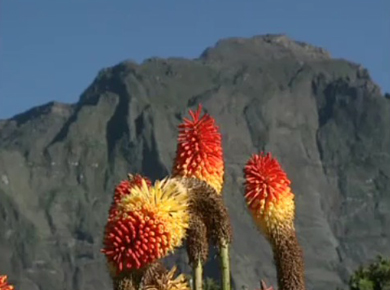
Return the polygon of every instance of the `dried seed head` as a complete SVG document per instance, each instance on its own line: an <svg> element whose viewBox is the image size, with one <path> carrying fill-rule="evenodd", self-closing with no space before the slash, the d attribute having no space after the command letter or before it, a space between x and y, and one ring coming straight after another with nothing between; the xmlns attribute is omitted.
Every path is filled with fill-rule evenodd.
<svg viewBox="0 0 390 290"><path fill-rule="evenodd" d="M141 283L143 285L156 285L158 282L158 277L160 277L164 275L168 272L166 268L159 261L149 265L145 268Z"/></svg>
<svg viewBox="0 0 390 290"><path fill-rule="evenodd" d="M148 264L144 267L139 269L131 270L124 272L122 272L112 278L114 287L114 290L139 290L146 283L152 284L156 282L156 277L166 274L168 272L164 266L159 262L153 262L155 263Z"/></svg>
<svg viewBox="0 0 390 290"><path fill-rule="evenodd" d="M201 218L207 227L207 237L216 245L220 246L220 241L223 240L230 244L232 237L232 230L228 213L226 206L224 204L222 195L217 194L214 188L213 188L203 181L195 178L186 178L176 177L176 179L189 189L190 201L189 207L192 214Z"/></svg>
<svg viewBox="0 0 390 290"><path fill-rule="evenodd" d="M174 277L178 268L175 265L168 273L168 271L162 272L156 272L155 275L154 279L150 281L152 283L146 283L142 285L142 290L190 290L189 284L187 280L183 274L178 275L175 279Z"/></svg>
<svg viewBox="0 0 390 290"><path fill-rule="evenodd" d="M187 231L187 237L186 244L187 252L189 259L189 264L193 265L200 260L202 264L205 263L208 257L209 248L207 230L206 226L204 222L200 216L194 211L191 215L190 225Z"/></svg>
<svg viewBox="0 0 390 290"><path fill-rule="evenodd" d="M118 275L114 277L112 277L113 285L114 290L138 290L141 280L143 274L143 270L133 270L125 273L123 272Z"/></svg>
<svg viewBox="0 0 390 290"><path fill-rule="evenodd" d="M114 290L137 290L138 288L138 286L134 284L134 282L131 278L127 277L123 277L121 278L115 278L114 285Z"/></svg>
<svg viewBox="0 0 390 290"><path fill-rule="evenodd" d="M279 289L284 289L305 290L304 265L303 253L298 241L295 231L291 229L284 228L283 232L280 232L271 236L270 241L273 249L274 259L276 266Z"/></svg>

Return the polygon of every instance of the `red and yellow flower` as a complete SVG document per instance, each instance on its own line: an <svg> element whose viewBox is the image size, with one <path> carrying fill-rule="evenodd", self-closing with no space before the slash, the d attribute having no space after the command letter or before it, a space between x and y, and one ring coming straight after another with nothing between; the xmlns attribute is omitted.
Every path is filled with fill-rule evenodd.
<svg viewBox="0 0 390 290"><path fill-rule="evenodd" d="M14 286L13 285L9 285L7 281L7 276L5 275L0 275L0 290L13 290L14 288Z"/></svg>
<svg viewBox="0 0 390 290"><path fill-rule="evenodd" d="M129 174L129 178L127 180L123 180L115 189L113 198L113 202L110 208L109 213L109 219L117 215L117 205L123 196L128 195L130 194L131 190L134 186L141 186L142 184L143 179L149 187L150 185L151 187L151 182L149 179L138 174L134 175Z"/></svg>
<svg viewBox="0 0 390 290"><path fill-rule="evenodd" d="M178 182L172 179L166 179L162 181L157 181L153 186L149 186L143 178L141 186L135 185L131 188L129 194L124 194L117 201L115 214L112 214L107 223L104 240L104 248L102 251L107 257L111 272L119 273L125 270L138 269L163 257L181 244L189 224L188 201L188 197L187 190Z"/></svg>
<svg viewBox="0 0 390 290"><path fill-rule="evenodd" d="M247 203L256 223L266 235L274 233L281 227L293 227L293 223L295 212L294 195L291 190L290 185L291 183L287 176L276 159L272 157L269 153L265 155L262 153L257 155L253 155L247 163L245 169L246 186L245 195Z"/></svg>
<svg viewBox="0 0 390 290"><path fill-rule="evenodd" d="M134 186L138 186L138 187L142 186L142 181L145 180L146 184L151 187L151 181L146 177L144 177L138 174L134 175L129 174L129 178L128 179L123 181L115 188L114 197L114 203L118 203L124 195L129 195L131 190Z"/></svg>
<svg viewBox="0 0 390 290"><path fill-rule="evenodd" d="M219 193L221 193L223 184L224 172L224 165L222 144L222 140L219 128L215 123L215 121L209 114L205 114L200 118L202 107L200 104L198 110L194 113L191 109L189 112L191 119L184 118L184 122L179 125L179 132L177 149L173 169L173 175L177 176L197 178L206 182L211 186Z"/></svg>

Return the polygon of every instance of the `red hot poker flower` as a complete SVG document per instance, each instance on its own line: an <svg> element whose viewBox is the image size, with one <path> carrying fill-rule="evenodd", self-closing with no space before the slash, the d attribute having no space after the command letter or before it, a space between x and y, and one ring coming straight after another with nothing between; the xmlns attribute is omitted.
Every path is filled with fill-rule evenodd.
<svg viewBox="0 0 390 290"><path fill-rule="evenodd" d="M294 204L294 197L290 187L290 181L285 173L276 159L272 158L271 154L262 154L253 155L247 163L245 168L246 188L246 192L245 197L249 208L257 224L267 233L274 230L278 226L284 223L291 225L291 222L294 218L295 205Z"/></svg>
<svg viewBox="0 0 390 290"><path fill-rule="evenodd" d="M0 290L13 290L14 288L14 286L8 284L7 280L7 276L5 275L0 275Z"/></svg>
<svg viewBox="0 0 390 290"><path fill-rule="evenodd" d="M105 240L104 241L105 247L102 251L111 263L113 263L120 272L126 269L138 269L147 264L151 263L164 256L170 250L171 246L169 243L170 239L170 234L164 226L164 224L160 223L152 212L141 211L143 212L129 212L126 218L122 218L108 221L106 228Z"/></svg>
<svg viewBox="0 0 390 290"><path fill-rule="evenodd" d="M130 194L124 196L116 206L116 212L108 221L106 225L102 252L104 253L108 261L110 273L113 276L127 270L139 269L165 256L181 245L187 231L189 220L188 202L189 200L187 189L174 179L165 179L161 181L156 181L154 185L149 187L144 179L141 186L134 186L131 190Z"/></svg>
<svg viewBox="0 0 390 290"><path fill-rule="evenodd" d="M113 202L110 208L109 213L109 219L111 219L116 216L117 212L117 206L122 198L125 196L130 194L131 190L134 186L138 186L139 188L142 184L142 181L145 180L149 188L151 185L151 181L146 177L144 177L138 174L134 175L129 174L129 178L127 180L123 180L115 189L114 193Z"/></svg>
<svg viewBox="0 0 390 290"><path fill-rule="evenodd" d="M189 112L191 119L184 118L184 122L179 125L179 132L177 148L173 169L173 175L187 177L194 177L204 181L221 193L224 173L224 165L222 144L222 140L219 128L215 123L215 121L209 114L205 114L200 118L202 107L200 104L198 110L194 113L191 109Z"/></svg>

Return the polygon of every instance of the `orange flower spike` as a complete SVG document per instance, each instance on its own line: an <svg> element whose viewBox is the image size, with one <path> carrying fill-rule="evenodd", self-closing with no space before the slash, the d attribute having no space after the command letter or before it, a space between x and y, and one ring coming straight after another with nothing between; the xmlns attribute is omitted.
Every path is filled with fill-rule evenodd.
<svg viewBox="0 0 390 290"><path fill-rule="evenodd" d="M253 155L247 163L244 170L246 180L245 189L245 197L249 208L256 222L266 234L270 233L274 228L285 224L291 226L294 218L295 212L294 195L291 191L290 186L291 182L281 167L277 160L272 157L269 153L265 155L262 153L257 155Z"/></svg>
<svg viewBox="0 0 390 290"><path fill-rule="evenodd" d="M215 121L209 114L205 114L200 118L202 107L200 104L196 113L189 109L190 119L184 117L183 123L178 126L179 130L178 143L173 169L173 175L187 177L194 177L204 181L221 193L222 189L224 172L224 165L222 143L222 139L218 126L216 126Z"/></svg>
<svg viewBox="0 0 390 290"><path fill-rule="evenodd" d="M0 290L13 290L14 288L14 286L13 285L9 285L7 281L7 276L5 275L0 275Z"/></svg>

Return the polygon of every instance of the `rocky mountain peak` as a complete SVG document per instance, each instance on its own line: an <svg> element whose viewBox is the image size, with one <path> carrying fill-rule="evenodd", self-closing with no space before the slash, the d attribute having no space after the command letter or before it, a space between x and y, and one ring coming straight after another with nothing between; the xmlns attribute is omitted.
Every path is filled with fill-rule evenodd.
<svg viewBox="0 0 390 290"><path fill-rule="evenodd" d="M218 61L222 59L227 60L231 59L231 61L237 60L242 61L245 59L249 60L260 59L263 61L273 61L285 58L295 58L301 61L310 61L329 60L331 57L329 52L322 48L313 46L306 43L293 40L286 35L282 34L266 34L268 35L255 36L251 38L242 38L234 37L225 39L218 41L214 47L207 48L201 55L201 59Z"/></svg>

